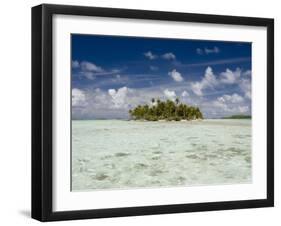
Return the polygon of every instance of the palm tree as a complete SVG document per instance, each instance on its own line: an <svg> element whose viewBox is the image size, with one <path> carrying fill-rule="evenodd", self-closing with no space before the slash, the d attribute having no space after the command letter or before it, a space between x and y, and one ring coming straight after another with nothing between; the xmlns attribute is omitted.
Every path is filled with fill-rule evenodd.
<svg viewBox="0 0 281 226"><path fill-rule="evenodd" d="M176 118L177 116L177 110L178 108L177 107L179 103L179 99L178 96L175 100L176 105L175 114Z"/></svg>
<svg viewBox="0 0 281 226"><path fill-rule="evenodd" d="M176 104L177 106L179 102L179 100L178 96L175 100Z"/></svg>
<svg viewBox="0 0 281 226"><path fill-rule="evenodd" d="M138 105L136 108L129 110L129 113L133 119L144 119L150 121L156 121L160 119L173 120L180 121L178 120L185 119L189 120L198 119L203 119L203 115L198 107L189 106L185 104L181 103L180 104L179 98L176 98L175 101L168 100L164 101L159 100L158 98L155 102L155 98L152 98L151 101L153 104L152 106L146 105L148 104L142 105ZM157 102L157 104L156 105L153 103Z"/></svg>

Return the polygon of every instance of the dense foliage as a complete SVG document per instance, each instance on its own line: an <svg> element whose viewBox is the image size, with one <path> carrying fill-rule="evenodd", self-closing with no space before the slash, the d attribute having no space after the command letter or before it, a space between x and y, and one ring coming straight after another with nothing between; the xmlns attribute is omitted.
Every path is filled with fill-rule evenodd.
<svg viewBox="0 0 281 226"><path fill-rule="evenodd" d="M233 115L231 116L223 117L223 119L251 119L251 115Z"/></svg>
<svg viewBox="0 0 281 226"><path fill-rule="evenodd" d="M186 120L203 119L203 116L201 112L198 107L189 106L185 104L181 103L180 103L178 98L177 97L175 101L168 100L164 101L158 100L160 99L155 100L153 97L151 101L152 102L152 106L146 105L140 105L133 109L129 111L130 114L133 120L143 120L152 121L165 120L169 121L176 120L174 121Z"/></svg>

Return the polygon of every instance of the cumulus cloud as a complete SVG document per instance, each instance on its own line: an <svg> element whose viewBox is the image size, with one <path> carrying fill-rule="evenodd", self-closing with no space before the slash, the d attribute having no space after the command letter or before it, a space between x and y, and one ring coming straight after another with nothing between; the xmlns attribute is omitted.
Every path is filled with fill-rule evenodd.
<svg viewBox="0 0 281 226"><path fill-rule="evenodd" d="M204 50L200 48L198 48L197 47L196 52L198 55L203 55L204 54Z"/></svg>
<svg viewBox="0 0 281 226"><path fill-rule="evenodd" d="M175 70L177 69L173 69L172 71L167 74L170 75L173 79L174 81L178 82L182 82L183 81L183 77L181 75L178 71Z"/></svg>
<svg viewBox="0 0 281 226"><path fill-rule="evenodd" d="M222 103L240 103L244 101L243 97L236 93L235 93L231 95L227 95L227 94L220 97L218 97L218 101Z"/></svg>
<svg viewBox="0 0 281 226"><path fill-rule="evenodd" d="M211 67L207 67L205 74L202 80L198 82L195 82L191 83L191 88L194 93L198 96L202 96L203 94L203 90L207 88L213 88L218 85L218 82L214 73Z"/></svg>
<svg viewBox="0 0 281 226"><path fill-rule="evenodd" d="M205 48L205 52L206 54L219 53L220 51L221 50L217 47L215 46L212 48Z"/></svg>
<svg viewBox="0 0 281 226"><path fill-rule="evenodd" d="M189 93L185 90L184 90L181 95L183 97L188 97L189 95Z"/></svg>
<svg viewBox="0 0 281 226"><path fill-rule="evenodd" d="M93 63L86 61L82 61L80 64L80 66L82 70L82 71L93 72L103 72L104 70L100 67Z"/></svg>
<svg viewBox="0 0 281 226"><path fill-rule="evenodd" d="M99 118L129 118L128 110L133 108L140 104L149 104L152 97L163 100L168 99L175 101L177 94L183 102L194 106L198 106L203 113L205 117L218 118L229 115L236 114L251 114L251 80L250 73L246 71L241 71L239 78L235 83L224 83L221 81L223 77L220 73L218 77L213 71L211 67L207 67L202 78L192 81L173 82L159 85L155 82L153 86L129 88L128 85L128 76L117 73L107 77L109 79L101 81L97 80L92 87L88 86L83 89L79 86L79 89L74 88L72 96L73 110L73 118L81 119L90 118L88 119ZM168 75L174 79L171 75L179 72L173 69ZM148 79L146 75L144 79ZM91 72L94 74L98 72ZM228 72L226 69L224 72Z"/></svg>
<svg viewBox="0 0 281 226"><path fill-rule="evenodd" d="M221 51L220 50L217 46L212 47L214 48L205 48L207 47L203 48L197 48L196 51L197 54L200 55L216 54L217 54Z"/></svg>
<svg viewBox="0 0 281 226"><path fill-rule="evenodd" d="M171 89L171 91L167 89L164 90L164 95L169 99L174 101L176 99L176 95L175 91L172 91Z"/></svg>
<svg viewBox="0 0 281 226"><path fill-rule="evenodd" d="M251 70L247 70L243 72L243 76L251 76L252 72Z"/></svg>
<svg viewBox="0 0 281 226"><path fill-rule="evenodd" d="M213 106L222 110L223 110L224 113L233 113L231 114L238 113L249 113L250 109L249 106L247 106L244 98L238 94L236 93L235 93L231 95L224 95L219 97L214 101L213 102Z"/></svg>
<svg viewBox="0 0 281 226"><path fill-rule="evenodd" d="M159 68L155 66L151 65L150 67L149 65L149 69L152 71L157 71Z"/></svg>
<svg viewBox="0 0 281 226"><path fill-rule="evenodd" d="M72 68L75 69L79 69L77 73L75 70L75 74L79 75L79 77L84 77L90 80L93 80L97 77L95 76L108 75L113 75L118 73L122 70L118 69L106 70L102 68L103 67L97 65L92 62L86 61L80 61L82 62L76 61L72 61Z"/></svg>
<svg viewBox="0 0 281 226"><path fill-rule="evenodd" d="M127 108L128 106L128 104L126 100L129 90L128 88L124 86L125 87L120 88L117 90L113 89L109 89L108 92L112 99L114 109L115 108Z"/></svg>
<svg viewBox="0 0 281 226"><path fill-rule="evenodd" d="M72 91L72 106L75 107L81 107L85 105L86 103L86 98L85 93L81 90L77 88L73 88Z"/></svg>
<svg viewBox="0 0 281 226"><path fill-rule="evenodd" d="M240 113L245 113L249 111L249 107L247 106L238 106L238 109Z"/></svg>
<svg viewBox="0 0 281 226"><path fill-rule="evenodd" d="M174 54L171 52L167 53L166 53L162 55L162 58L168 60L175 60L176 58L175 54Z"/></svg>
<svg viewBox="0 0 281 226"><path fill-rule="evenodd" d="M73 63L71 65L73 66L71 67L75 69L80 67L79 61L75 60L71 62Z"/></svg>
<svg viewBox="0 0 281 226"><path fill-rule="evenodd" d="M239 86L241 90L244 94L246 98L251 99L251 81L248 79L243 79L239 82Z"/></svg>
<svg viewBox="0 0 281 226"><path fill-rule="evenodd" d="M150 51L146 52L144 54L145 57L151 60L153 60L157 58L158 56L154 54Z"/></svg>
<svg viewBox="0 0 281 226"><path fill-rule="evenodd" d="M222 83L229 84L234 84L238 82L240 78L241 74L241 69L237 67L235 71L229 70L231 69L226 69L226 71L221 73L220 80Z"/></svg>

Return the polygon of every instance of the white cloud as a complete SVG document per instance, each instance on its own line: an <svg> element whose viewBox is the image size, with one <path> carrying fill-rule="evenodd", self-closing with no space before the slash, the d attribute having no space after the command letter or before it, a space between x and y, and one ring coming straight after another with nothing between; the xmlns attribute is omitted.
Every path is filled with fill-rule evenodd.
<svg viewBox="0 0 281 226"><path fill-rule="evenodd" d="M219 53L220 51L221 50L217 47L215 46L212 48L206 48L204 49L206 54Z"/></svg>
<svg viewBox="0 0 281 226"><path fill-rule="evenodd" d="M239 114L251 114L251 78L244 76L244 71L241 72L241 76L235 84L231 84L231 90L227 83L221 83L221 77L214 73L211 67L207 67L202 78L193 82L187 81L164 84L160 85L156 83L152 86L132 89L128 87L128 76L122 74L116 73L109 77L106 84L98 80L93 86L79 92L74 91L73 100L73 118L128 118L128 110L133 108L140 104L149 104L152 97L160 100L170 99L174 101L177 96L181 97L182 101L193 106L198 106L203 113L205 117L218 118L228 115ZM102 87L114 87L115 89L105 89ZM90 76L97 73L88 71ZM116 89L117 81L119 85L120 89ZM234 91L230 94L224 94L229 91Z"/></svg>
<svg viewBox="0 0 281 226"><path fill-rule="evenodd" d="M93 80L97 77L95 76L109 75L113 75L118 73L122 70L118 69L106 70L99 66L91 62L87 61L77 62L79 61L72 61L72 68L79 68L78 75L81 76L82 76L90 80Z"/></svg>
<svg viewBox="0 0 281 226"><path fill-rule="evenodd" d="M214 101L213 104L214 106L222 109L225 111L228 111L228 107L227 104L218 99Z"/></svg>
<svg viewBox="0 0 281 226"><path fill-rule="evenodd" d="M157 55L153 54L151 51L147 51L149 52L144 53L144 56L151 60L153 60L157 58Z"/></svg>
<svg viewBox="0 0 281 226"><path fill-rule="evenodd" d="M197 54L202 55L204 54L204 52L201 48L197 48L196 50Z"/></svg>
<svg viewBox="0 0 281 226"><path fill-rule="evenodd" d="M150 68L149 69L152 71L157 71L158 69L158 67L152 65L148 67Z"/></svg>
<svg viewBox="0 0 281 226"><path fill-rule="evenodd" d="M198 96L202 96L203 94L202 89L203 91L203 84L200 82L196 82L191 84L191 88L193 92L194 93Z"/></svg>
<svg viewBox="0 0 281 226"><path fill-rule="evenodd" d="M247 106L238 106L238 109L240 113L245 113L249 111L249 107Z"/></svg>
<svg viewBox="0 0 281 226"><path fill-rule="evenodd" d="M164 95L169 99L174 101L176 99L176 95L175 91L171 91L167 89L164 90Z"/></svg>
<svg viewBox="0 0 281 226"><path fill-rule="evenodd" d="M218 101L222 103L240 103L244 101L243 97L236 93L235 93L231 95L224 95L220 97L217 98Z"/></svg>
<svg viewBox="0 0 281 226"><path fill-rule="evenodd" d="M243 76L251 76L252 72L251 70L247 70L243 72Z"/></svg>
<svg viewBox="0 0 281 226"><path fill-rule="evenodd" d="M223 110L224 113L233 113L231 114L240 113L244 113L249 112L249 106L247 106L245 105L245 101L243 97L236 93L235 93L231 95L224 95L220 97L219 97L214 101L213 102L213 106L222 110ZM240 105L243 104L242 106Z"/></svg>
<svg viewBox="0 0 281 226"><path fill-rule="evenodd" d="M251 99L251 81L248 79L242 79L239 84L240 89L243 91L246 98Z"/></svg>
<svg viewBox="0 0 281 226"><path fill-rule="evenodd" d="M168 76L169 74L174 80L174 81L178 82L182 82L183 80L183 78L180 73L175 70L177 69L175 69L170 72L168 72Z"/></svg>
<svg viewBox="0 0 281 226"><path fill-rule="evenodd" d="M103 72L104 70L100 67L93 63L86 61L82 61L80 64L82 71L95 72Z"/></svg>
<svg viewBox="0 0 281 226"><path fill-rule="evenodd" d="M189 93L188 92L184 90L181 95L183 97L188 97L189 95Z"/></svg>
<svg viewBox="0 0 281 226"><path fill-rule="evenodd" d="M170 52L168 53L166 53L162 55L162 58L168 60L175 60L176 58L175 54L174 54Z"/></svg>
<svg viewBox="0 0 281 226"><path fill-rule="evenodd" d="M86 98L85 93L81 90L77 88L73 88L72 91L72 106L75 107L80 107L85 105L86 103Z"/></svg>
<svg viewBox="0 0 281 226"><path fill-rule="evenodd" d="M197 47L196 52L198 55L202 55L206 54L204 55L213 54L217 54L221 51L220 50L218 47L214 46L213 48L198 48Z"/></svg>
<svg viewBox="0 0 281 226"><path fill-rule="evenodd" d="M79 61L75 60L76 61L72 61L72 68L79 68L80 66Z"/></svg>
<svg viewBox="0 0 281 226"><path fill-rule="evenodd" d="M203 80L204 83L206 83L206 86L212 87L216 86L218 82L217 83L216 77L213 72L212 68L211 67L207 67L206 71L205 72L205 78Z"/></svg>
<svg viewBox="0 0 281 226"><path fill-rule="evenodd" d="M128 104L126 100L129 90L128 88L124 86L125 87L120 88L117 90L113 89L109 89L108 92L112 99L114 109L115 108L127 108L128 106Z"/></svg>
<svg viewBox="0 0 281 226"><path fill-rule="evenodd" d="M90 71L81 71L80 74L90 80L96 79L95 78L95 73Z"/></svg>
<svg viewBox="0 0 281 226"><path fill-rule="evenodd" d="M195 82L191 83L191 88L194 93L199 96L202 96L203 94L203 90L207 88L213 88L218 85L218 82L214 73L213 72L211 67L207 67L205 74L202 80L198 82Z"/></svg>
<svg viewBox="0 0 281 226"><path fill-rule="evenodd" d="M241 74L241 69L237 67L235 71L229 70L231 69L226 69L226 71L221 73L220 80L222 83L229 84L234 84L238 82L240 78Z"/></svg>

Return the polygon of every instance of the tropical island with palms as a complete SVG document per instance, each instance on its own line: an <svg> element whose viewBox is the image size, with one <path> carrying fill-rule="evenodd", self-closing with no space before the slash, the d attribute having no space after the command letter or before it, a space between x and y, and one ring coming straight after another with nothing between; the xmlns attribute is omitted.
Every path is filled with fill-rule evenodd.
<svg viewBox="0 0 281 226"><path fill-rule="evenodd" d="M157 121L161 120L170 121L186 121L199 119L203 119L203 115L198 107L191 106L181 103L180 104L179 98L176 98L175 101L170 100L162 101L159 99L155 100L155 98L151 98L151 107L147 104L143 105L139 105L135 108L128 111L132 119L134 120Z"/></svg>

